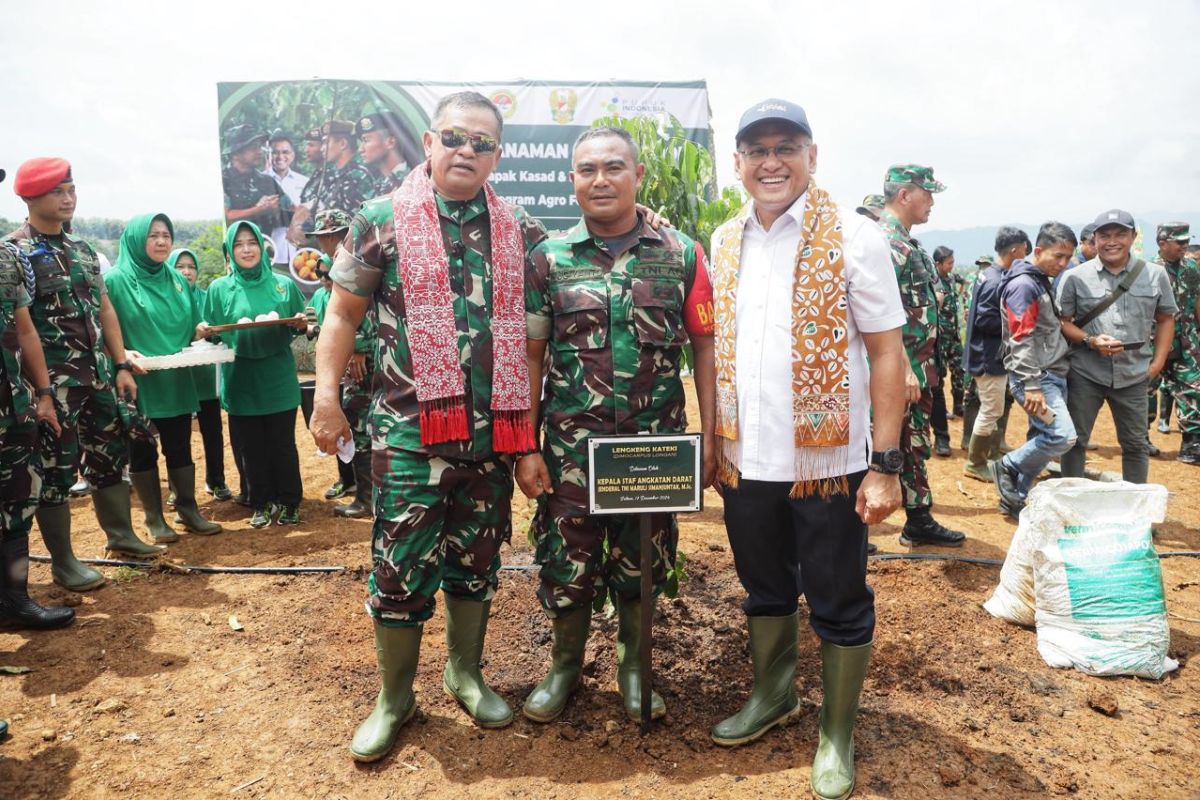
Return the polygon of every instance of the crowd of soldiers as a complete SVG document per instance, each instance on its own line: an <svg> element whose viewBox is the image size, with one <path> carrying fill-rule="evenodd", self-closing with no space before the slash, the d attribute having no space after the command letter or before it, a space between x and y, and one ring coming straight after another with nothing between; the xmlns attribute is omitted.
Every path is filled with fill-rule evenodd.
<svg viewBox="0 0 1200 800"><path fill-rule="evenodd" d="M515 717L506 700L489 687L480 667L503 544L510 539L513 483L538 504L531 531L540 570L538 598L554 632L549 669L520 710L536 723L560 717L579 681L596 594L611 596L617 615L617 684L627 716L638 719L645 681L636 656L645 637L641 609L663 591L676 555L678 528L673 514L651 515L652 597L641 593L641 546L634 516L588 516L586 442L590 435L684 432L683 346L690 345L703 442L703 482L721 491L736 570L744 588L754 687L742 709L713 728L712 741L730 747L755 740L801 711L794 684L801 593L821 643L823 697L811 788L818 798L845 798L855 787L853 725L874 639L874 596L866 581L867 529L904 505L903 544L957 546L966 538L935 520L927 461L952 453L946 419L1005 407L981 391L960 328L982 331L980 295L991 278L960 278L947 247L928 253L911 231L929 219L940 184L929 166L899 163L886 170L881 191L847 217L813 180L818 148L803 108L771 98L744 112L735 139L737 171L751 202L714 234L711 254L635 201L644 172L634 140L618 127L588 130L574 144L571 176L582 219L553 238L531 215L498 197L487 180L499 159L504 117L485 96L461 91L439 101L423 141L427 161L408 171L384 114L308 132L305 149L317 172L291 181L291 139L242 127L231 132L225 183L231 272L257 270L266 234L280 232L295 246L314 236L321 252L322 286L291 326L317 339L317 376L308 426L322 452L354 451L327 497L356 492L339 514L373 519L368 602L382 683L374 708L351 738L351 757L370 762L386 756L417 709L414 687L423 627L442 592L448 653L442 685L481 728L503 728ZM82 591L104 579L71 552L68 496L79 452L110 551L141 558L161 551L135 536L121 473L139 416L132 363L91 248L64 230L74 210L74 185L66 161L44 158L19 174L16 190L29 206L29 221L0 247L1 311L0 458L4 487L0 618L31 629L69 625L72 610L41 608L27 594L28 533L35 514L50 553L54 582ZM1145 368L1131 338L1114 338L1103 312L1088 308L1072 279L1061 280L1062 322L1049 287L1072 255L1076 276L1111 271L1130 296L1112 300L1128 318L1155 323L1153 364L1178 410L1186 463L1200 462L1200 391L1197 266L1185 253L1186 225L1159 227L1160 266L1129 260L1131 217L1107 211L1074 254L1075 234L1057 222L1044 225L1036 240L998 238L996 258L975 263L1034 281L1024 306L1002 285L995 328L1010 353L1047 317L1057 336L1131 371ZM1019 514L1020 470L1038 459L1002 459L1003 436L984 430L968 450L983 453L1006 512ZM1034 382L1059 376L1061 347L1011 392L1031 415L1030 445L1051 434L1034 422L1051 403ZM1141 390L1140 444L1144 444L1151 374L1133 389L1121 381L1092 391L1116 410ZM1087 422L1054 444L1087 447ZM139 242L149 249L158 217L143 219ZM258 171L264 141L271 145L273 177ZM650 690L652 718L667 714L665 699ZM1170 276L1170 299L1153 294ZM225 385L221 404L235 417Z"/></svg>

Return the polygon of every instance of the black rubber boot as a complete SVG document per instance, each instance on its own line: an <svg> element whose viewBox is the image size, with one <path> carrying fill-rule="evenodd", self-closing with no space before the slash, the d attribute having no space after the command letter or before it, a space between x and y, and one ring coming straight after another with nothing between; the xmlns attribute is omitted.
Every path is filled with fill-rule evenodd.
<svg viewBox="0 0 1200 800"><path fill-rule="evenodd" d="M335 507L334 512L336 516L351 518L370 518L374 516L373 505L373 485L371 473L371 452L367 451L363 453L356 453L353 462L355 499L350 503Z"/></svg>
<svg viewBox="0 0 1200 800"><path fill-rule="evenodd" d="M42 607L28 595L28 534L12 535L0 542L0 625L10 628L44 630L64 627L74 622L75 612L70 607L52 608Z"/></svg>

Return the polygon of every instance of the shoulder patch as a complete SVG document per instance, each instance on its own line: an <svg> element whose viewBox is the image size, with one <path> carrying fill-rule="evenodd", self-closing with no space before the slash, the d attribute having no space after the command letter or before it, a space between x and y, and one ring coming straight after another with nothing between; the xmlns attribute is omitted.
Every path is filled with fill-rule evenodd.
<svg viewBox="0 0 1200 800"><path fill-rule="evenodd" d="M909 244L897 238L888 238L893 260L896 266L903 266L911 256L912 248Z"/></svg>

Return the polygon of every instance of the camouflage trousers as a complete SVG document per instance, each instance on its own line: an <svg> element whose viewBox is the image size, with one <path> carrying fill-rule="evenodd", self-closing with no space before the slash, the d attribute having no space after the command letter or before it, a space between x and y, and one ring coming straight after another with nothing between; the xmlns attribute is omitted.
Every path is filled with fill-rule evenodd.
<svg viewBox="0 0 1200 800"><path fill-rule="evenodd" d="M443 458L378 446L373 450L372 469L376 494L372 546L373 571L368 581L368 613L385 626L402 627L421 625L433 614L437 589L457 597L478 601L491 600L497 588L501 546L511 537L512 466L507 456L477 462Z"/></svg>
<svg viewBox="0 0 1200 800"><path fill-rule="evenodd" d="M371 451L371 438L369 428L370 413L369 413L372 396L372 387L373 373L368 373L362 381L344 384L342 399L343 412L351 429L356 451L362 453Z"/></svg>
<svg viewBox="0 0 1200 800"><path fill-rule="evenodd" d="M41 461L38 452L39 425L31 421L0 431L0 538L6 539L29 536L42 485Z"/></svg>
<svg viewBox="0 0 1200 800"><path fill-rule="evenodd" d="M83 475L95 489L104 489L119 482L128 459L127 430L136 414L121 408L112 388L97 389L90 386L69 387L60 385L56 387L56 401L62 433L60 438L47 437L42 441L41 455L44 477L40 495L40 504L48 506L57 505L67 501L69 488L76 482L76 463L81 464Z"/></svg>
<svg viewBox="0 0 1200 800"><path fill-rule="evenodd" d="M932 456L932 437L930 419L933 403L933 391L939 391L941 387L928 387L922 390L918 402L910 404L901 431L900 446L904 459L900 479L905 508L932 507L933 499L925 462Z"/></svg>
<svg viewBox="0 0 1200 800"><path fill-rule="evenodd" d="M1168 365L1162 374L1164 388L1170 391L1175 401L1177 421L1180 433L1193 435L1200 434L1200 368L1189 358L1185 358Z"/></svg>
<svg viewBox="0 0 1200 800"><path fill-rule="evenodd" d="M540 584L536 595L550 618L591 604L599 587L605 588L614 595L629 599L640 597L641 563L640 515L587 516L583 505L568 496L578 487L563 483L550 495L542 495L530 531L540 569ZM651 570L654 596L658 596L665 588L668 568L675 563L678 538L678 530L674 513L651 514Z"/></svg>

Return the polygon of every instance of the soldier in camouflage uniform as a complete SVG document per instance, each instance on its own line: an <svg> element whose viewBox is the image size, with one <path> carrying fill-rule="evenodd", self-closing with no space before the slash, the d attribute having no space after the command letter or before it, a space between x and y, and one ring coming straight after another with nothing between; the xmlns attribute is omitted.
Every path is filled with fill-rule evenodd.
<svg viewBox="0 0 1200 800"><path fill-rule="evenodd" d="M357 140L354 123L335 119L322 126L323 150L326 161L324 167L310 178L301 194L301 204L292 217L289 239L299 244L304 241L306 225L311 231L311 220L323 210L338 210L354 214L366 200L374 196L375 180L357 153Z"/></svg>
<svg viewBox="0 0 1200 800"><path fill-rule="evenodd" d="M401 126L399 120L393 114L385 112L366 115L356 123L355 132L360 141L363 161L375 178L373 196L389 195L400 186L409 171L409 166L400 153Z"/></svg>
<svg viewBox="0 0 1200 800"><path fill-rule="evenodd" d="M910 406L902 432L900 448L906 456L901 478L907 518L900 540L905 546L928 544L958 546L965 540L964 534L946 528L934 520L931 513L933 499L925 462L932 455L930 421L934 393L938 386L937 362L938 328L935 268L928 254L912 236L910 230L913 225L926 222L933 205L933 194L944 190L944 185L934 179L932 168L913 164L891 166L885 175L884 193L886 204L879 223L889 243L907 319L902 332L909 363L906 385Z"/></svg>
<svg viewBox="0 0 1200 800"><path fill-rule="evenodd" d="M393 198L375 198L357 213L333 266L334 291L317 348L318 383L311 428L319 448L333 453L338 439L352 436L338 401L337 386L354 349L354 333L373 299L379 315L376 375L371 414L375 511L368 610L373 618L383 686L373 712L355 733L350 752L356 760L371 761L384 757L416 707L412 689L423 623L432 615L437 589L443 589L449 656L442 685L482 727L501 727L512 722L512 709L486 685L479 668L490 605L496 590L500 546L511 537L512 458L497 448L512 446L493 436L493 420L514 420L492 410L494 382L512 377L493 370L494 315L500 299L492 297L497 261L493 258L492 224L508 226L513 214L525 254L546 237L544 227L521 209L509 210L485 182L498 161L502 118L488 99L472 91L449 95L439 102L423 144L430 160L418 168L414 189L428 184L436 220L405 221L405 248L437 248L437 243L415 242L427 225L438 228L448 270L433 277L446 279L459 356L456 374L461 374L466 419L462 439L436 435L433 422L444 418L418 398L414 356L430 348L427 337L409 338L414 324L399 274L416 267L398 262ZM516 242L503 242L511 268ZM523 412L518 424L528 426Z"/></svg>
<svg viewBox="0 0 1200 800"><path fill-rule="evenodd" d="M143 543L133 532L129 491L120 478L128 457L127 436L134 433L136 387L125 352L120 326L99 273L99 261L91 246L63 230L75 211L75 190L68 163L62 159L34 159L21 165L14 188L28 206L28 221L9 237L30 265L31 317L39 335L59 410L63 434L57 439L43 439L42 461L44 476L36 518L52 559L52 576L59 585L78 591L102 585L104 577L76 560L70 544L71 514L67 499L82 448L84 474L94 488L92 497L98 521L106 533L108 550L137 558L158 555L164 548Z"/></svg>
<svg viewBox="0 0 1200 800"><path fill-rule="evenodd" d="M267 232L286 226L292 214L292 204L283 189L272 176L262 174L262 144L268 139L267 134L256 131L249 123L233 127L227 134L229 160L222 174L226 223L231 224L238 221L251 221Z"/></svg>
<svg viewBox="0 0 1200 800"><path fill-rule="evenodd" d="M16 246L9 242L0 242L0 623L7 627L46 629L62 627L74 621L74 611L70 608L44 608L28 596L28 539L42 483L42 473L38 449L40 424L55 436L61 434L54 406L54 394L37 333L29 314L31 301L26 279L33 273ZM22 373L36 388L36 402ZM0 182L6 174L0 169Z"/></svg>
<svg viewBox="0 0 1200 800"><path fill-rule="evenodd" d="M883 195L872 194L864 197L862 204L855 209L858 214L866 217L877 223L879 222L879 217L885 205L885 201Z"/></svg>
<svg viewBox="0 0 1200 800"><path fill-rule="evenodd" d="M376 359L375 348L378 336L378 323L377 314L372 303L356 331L354 351L342 383L342 408L353 433L355 452L349 475L341 474L338 482L326 492L327 500L342 496L347 490L354 490L355 498L351 503L337 506L334 510L336 516L355 518L373 516L373 497L371 475L371 440L369 430L369 411ZM352 216L344 211L326 210L317 215L314 232L321 250L332 258L336 253L338 245L350 228ZM339 474L345 465L339 460Z"/></svg>
<svg viewBox="0 0 1200 800"><path fill-rule="evenodd" d="M707 441L705 457L715 460L712 421L715 393L712 328L712 296L701 248L682 234L665 229L656 232L634 206L643 170L630 134L614 127L584 131L574 146L572 181L584 218L572 229L537 246L525 277L531 384L540 388L543 359L549 350L549 367L543 404L545 435L542 451L520 458L516 479L527 496L539 498L531 533L541 567L538 597L554 627L551 671L528 697L522 712L532 720L545 723L560 715L580 675L596 587L610 594L619 613L618 684L628 717L640 719L641 678L638 667L641 604L655 599L641 597L639 515L587 516L587 440L593 434L677 433L686 430L685 397L679 374L682 348L690 339L696 355L697 389ZM676 554L677 532L674 514L651 514L653 594L661 592ZM652 717L666 714L662 698L652 693ZM536 402L531 417L539 419Z"/></svg>
<svg viewBox="0 0 1200 800"><path fill-rule="evenodd" d="M934 393L934 405L931 421L935 437L935 453L940 456L947 456L951 454L947 409L944 391L946 380L950 377L954 415L962 415L962 343L959 326L959 316L956 284L959 280L954 271L954 252L944 246L934 250L933 259L937 273L936 288L938 327L937 357L936 362L939 384Z"/></svg>
<svg viewBox="0 0 1200 800"><path fill-rule="evenodd" d="M1182 441L1178 460L1186 464L1200 465L1200 265L1185 252L1190 238L1190 226L1182 221L1158 225L1157 234L1159 253L1156 261L1164 266L1171 283L1178 308L1171 352L1161 375L1164 389L1174 398Z"/></svg>

